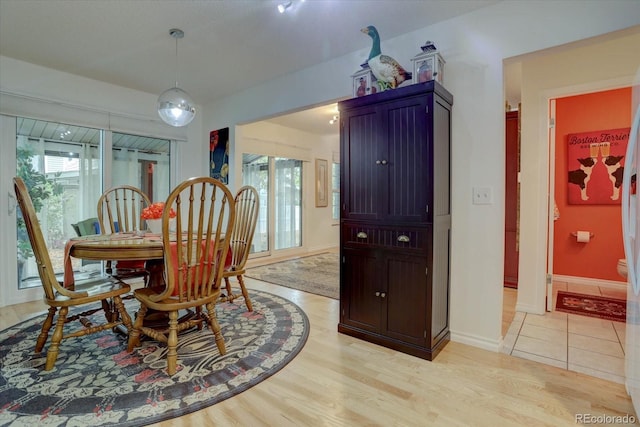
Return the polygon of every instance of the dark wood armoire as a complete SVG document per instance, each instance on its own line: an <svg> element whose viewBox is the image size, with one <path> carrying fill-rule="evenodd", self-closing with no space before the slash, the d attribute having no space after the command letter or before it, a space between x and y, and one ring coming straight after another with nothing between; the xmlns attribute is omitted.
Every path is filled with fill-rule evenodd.
<svg viewBox="0 0 640 427"><path fill-rule="evenodd" d="M451 117L452 95L437 82L430 81L340 102L341 146L340 319L337 331L425 359L432 360L449 340L450 252L451 224L451 166Z"/></svg>

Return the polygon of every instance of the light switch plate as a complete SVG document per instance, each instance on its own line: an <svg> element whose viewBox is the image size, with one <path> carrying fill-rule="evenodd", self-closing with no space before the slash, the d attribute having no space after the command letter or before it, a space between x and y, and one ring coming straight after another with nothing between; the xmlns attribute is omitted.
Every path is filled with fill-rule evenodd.
<svg viewBox="0 0 640 427"><path fill-rule="evenodd" d="M480 205L488 205L493 203L493 196L491 187L473 187L472 191L473 197L473 204Z"/></svg>

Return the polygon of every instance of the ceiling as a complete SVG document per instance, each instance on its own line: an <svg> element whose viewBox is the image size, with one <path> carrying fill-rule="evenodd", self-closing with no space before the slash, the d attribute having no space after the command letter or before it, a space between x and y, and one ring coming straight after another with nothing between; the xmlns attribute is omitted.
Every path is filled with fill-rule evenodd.
<svg viewBox="0 0 640 427"><path fill-rule="evenodd" d="M197 105L202 105L261 83L367 47L368 43L358 29L375 24L384 38L390 38L494 4L499 0L294 0L290 8L283 14L278 13L277 5L287 0L190 0L138 0L134 1L114 0L0 0L0 54L9 57L54 69L150 93L160 93L174 85L177 73L178 85L192 95ZM321 107L297 117L273 120L294 127L305 126L308 132L324 134L334 132L328 122L332 112L318 120L318 114L323 115L328 107ZM178 64L176 68L176 42L169 34L170 28L181 28L186 36L178 41Z"/></svg>

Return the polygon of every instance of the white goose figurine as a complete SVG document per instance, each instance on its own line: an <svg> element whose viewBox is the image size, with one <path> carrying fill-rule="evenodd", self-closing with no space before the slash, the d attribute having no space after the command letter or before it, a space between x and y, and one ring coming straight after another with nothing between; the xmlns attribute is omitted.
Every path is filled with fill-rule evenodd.
<svg viewBox="0 0 640 427"><path fill-rule="evenodd" d="M380 91L390 88L395 88L405 81L411 79L412 74L404 69L395 59L389 56L381 54L380 39L377 29L373 26L369 26L360 30L372 38L372 47L367 62L374 76L376 77Z"/></svg>

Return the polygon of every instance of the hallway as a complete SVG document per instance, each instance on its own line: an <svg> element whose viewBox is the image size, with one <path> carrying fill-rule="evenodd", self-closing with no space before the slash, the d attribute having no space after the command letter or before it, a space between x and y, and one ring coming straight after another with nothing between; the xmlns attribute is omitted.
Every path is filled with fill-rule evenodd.
<svg viewBox="0 0 640 427"><path fill-rule="evenodd" d="M624 384L625 323L605 320L555 311L540 315L519 312L515 312L517 290L504 287L503 314L503 329L504 343L502 352L518 357L597 377L618 383ZM621 287L593 286L562 282L554 282L554 308L557 291L562 290L584 294L599 295L626 300L626 291Z"/></svg>

